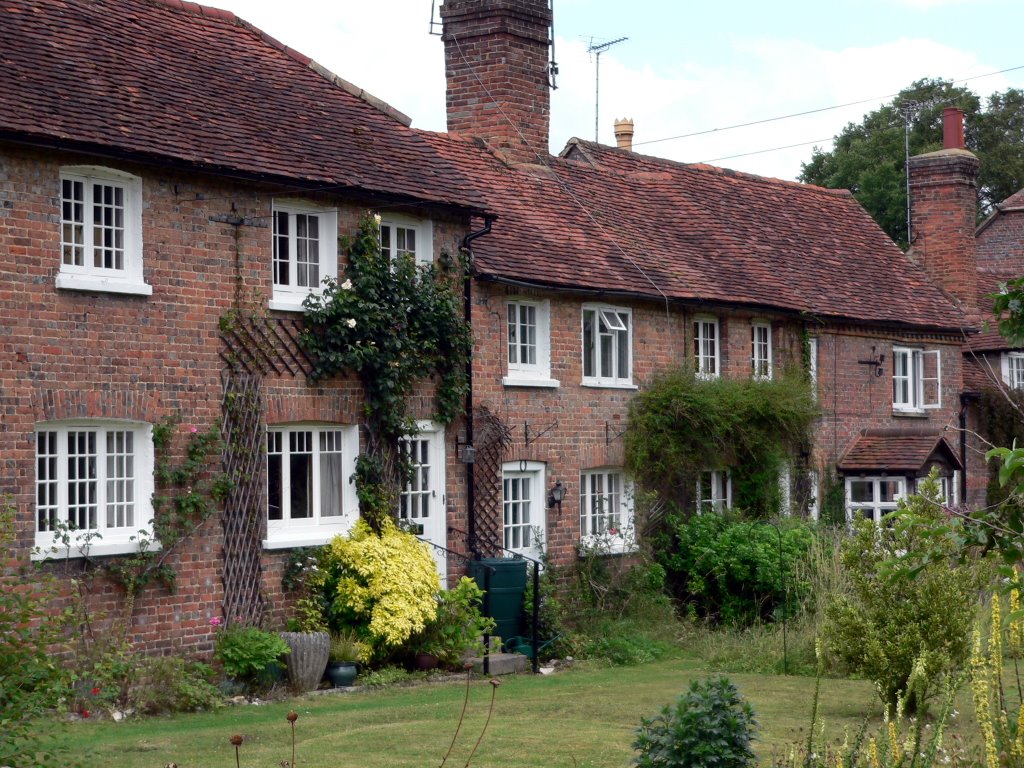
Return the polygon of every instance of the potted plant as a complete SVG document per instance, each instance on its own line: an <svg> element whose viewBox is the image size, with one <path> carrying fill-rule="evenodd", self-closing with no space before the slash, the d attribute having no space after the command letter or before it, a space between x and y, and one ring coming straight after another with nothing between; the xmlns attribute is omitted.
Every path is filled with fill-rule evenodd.
<svg viewBox="0 0 1024 768"><path fill-rule="evenodd" d="M455 588L441 591L437 598L437 610L435 618L413 640L409 647L414 655L414 663L417 669L431 669L439 666L458 668L466 655L483 652L482 636L494 631L495 625L494 619L481 615L480 606L483 592L472 579L463 577Z"/></svg>
<svg viewBox="0 0 1024 768"><path fill-rule="evenodd" d="M289 646L276 635L256 628L237 625L232 625L218 632L215 644L214 655L221 664L227 676L248 688L260 687L259 682L266 681L268 669L279 662L282 656L290 653ZM221 624L219 620L214 626Z"/></svg>
<svg viewBox="0 0 1024 768"><path fill-rule="evenodd" d="M327 631L319 605L314 598L306 597L297 601L296 606L297 618L289 620L288 627L289 631L281 632L280 637L291 650L287 658L287 670L289 681L293 688L302 691L311 691L317 688L324 674L330 654L330 636Z"/></svg>
<svg viewBox="0 0 1024 768"><path fill-rule="evenodd" d="M365 656L365 646L359 639L359 635L353 630L347 629L342 631L331 634L329 660L325 675L334 687L346 687L352 685L356 677L358 670L357 664Z"/></svg>

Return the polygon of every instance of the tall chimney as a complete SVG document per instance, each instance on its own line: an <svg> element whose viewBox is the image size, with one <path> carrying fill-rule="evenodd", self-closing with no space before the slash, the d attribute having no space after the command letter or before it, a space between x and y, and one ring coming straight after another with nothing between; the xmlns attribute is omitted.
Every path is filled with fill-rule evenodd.
<svg viewBox="0 0 1024 768"><path fill-rule="evenodd" d="M632 151L632 144L634 132L634 122L630 119L617 119L614 124L614 133L618 148L624 149L628 151Z"/></svg>
<svg viewBox="0 0 1024 768"><path fill-rule="evenodd" d="M533 162L548 155L550 102L548 68L552 14L547 0L445 0L440 10L443 26L442 38L445 48L447 127L450 132L470 134L482 138L513 162Z"/></svg>
<svg viewBox="0 0 1024 768"><path fill-rule="evenodd" d="M911 257L924 267L934 281L956 300L967 321L975 325L979 319L977 293L977 266L975 248L976 193L979 162L976 156L964 147L963 111L948 107L943 114L943 149L910 158L908 171L909 175L911 206Z"/></svg>

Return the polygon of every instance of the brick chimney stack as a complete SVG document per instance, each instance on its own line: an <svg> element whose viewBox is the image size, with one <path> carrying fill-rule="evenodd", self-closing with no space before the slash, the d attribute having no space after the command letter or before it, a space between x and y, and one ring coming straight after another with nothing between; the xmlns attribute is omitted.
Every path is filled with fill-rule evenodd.
<svg viewBox="0 0 1024 768"><path fill-rule="evenodd" d="M550 99L548 73L552 14L547 0L445 0L441 8L447 89L446 103L448 131L481 137L512 162L536 162L538 156L548 156Z"/></svg>
<svg viewBox="0 0 1024 768"><path fill-rule="evenodd" d="M908 171L910 184L911 210L911 257L925 268L934 281L953 297L964 313L966 323L978 323L977 270L975 247L976 191L979 162L976 156L964 147L963 111L948 107L943 114L943 149L910 158Z"/></svg>

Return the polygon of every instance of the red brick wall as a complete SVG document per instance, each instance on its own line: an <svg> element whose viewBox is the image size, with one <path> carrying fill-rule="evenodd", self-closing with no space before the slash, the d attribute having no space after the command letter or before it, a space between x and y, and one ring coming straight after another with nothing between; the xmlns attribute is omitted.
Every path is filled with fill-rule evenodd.
<svg viewBox="0 0 1024 768"><path fill-rule="evenodd" d="M996 215L989 224L980 230L976 239L976 250L979 269L1006 272L1018 275L1024 275L1024 209L1016 208ZM991 309L990 305L982 309Z"/></svg>

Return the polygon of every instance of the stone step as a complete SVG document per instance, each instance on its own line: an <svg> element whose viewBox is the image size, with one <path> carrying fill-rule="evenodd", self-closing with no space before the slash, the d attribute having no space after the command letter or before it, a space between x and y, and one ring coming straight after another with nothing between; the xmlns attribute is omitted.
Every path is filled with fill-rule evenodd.
<svg viewBox="0 0 1024 768"><path fill-rule="evenodd" d="M503 653L493 653L489 655L489 675L503 675L524 672L530 668L530 661L526 656L516 653ZM480 657L470 657L467 661L473 664L473 670L475 674L483 674L483 665L484 659Z"/></svg>

